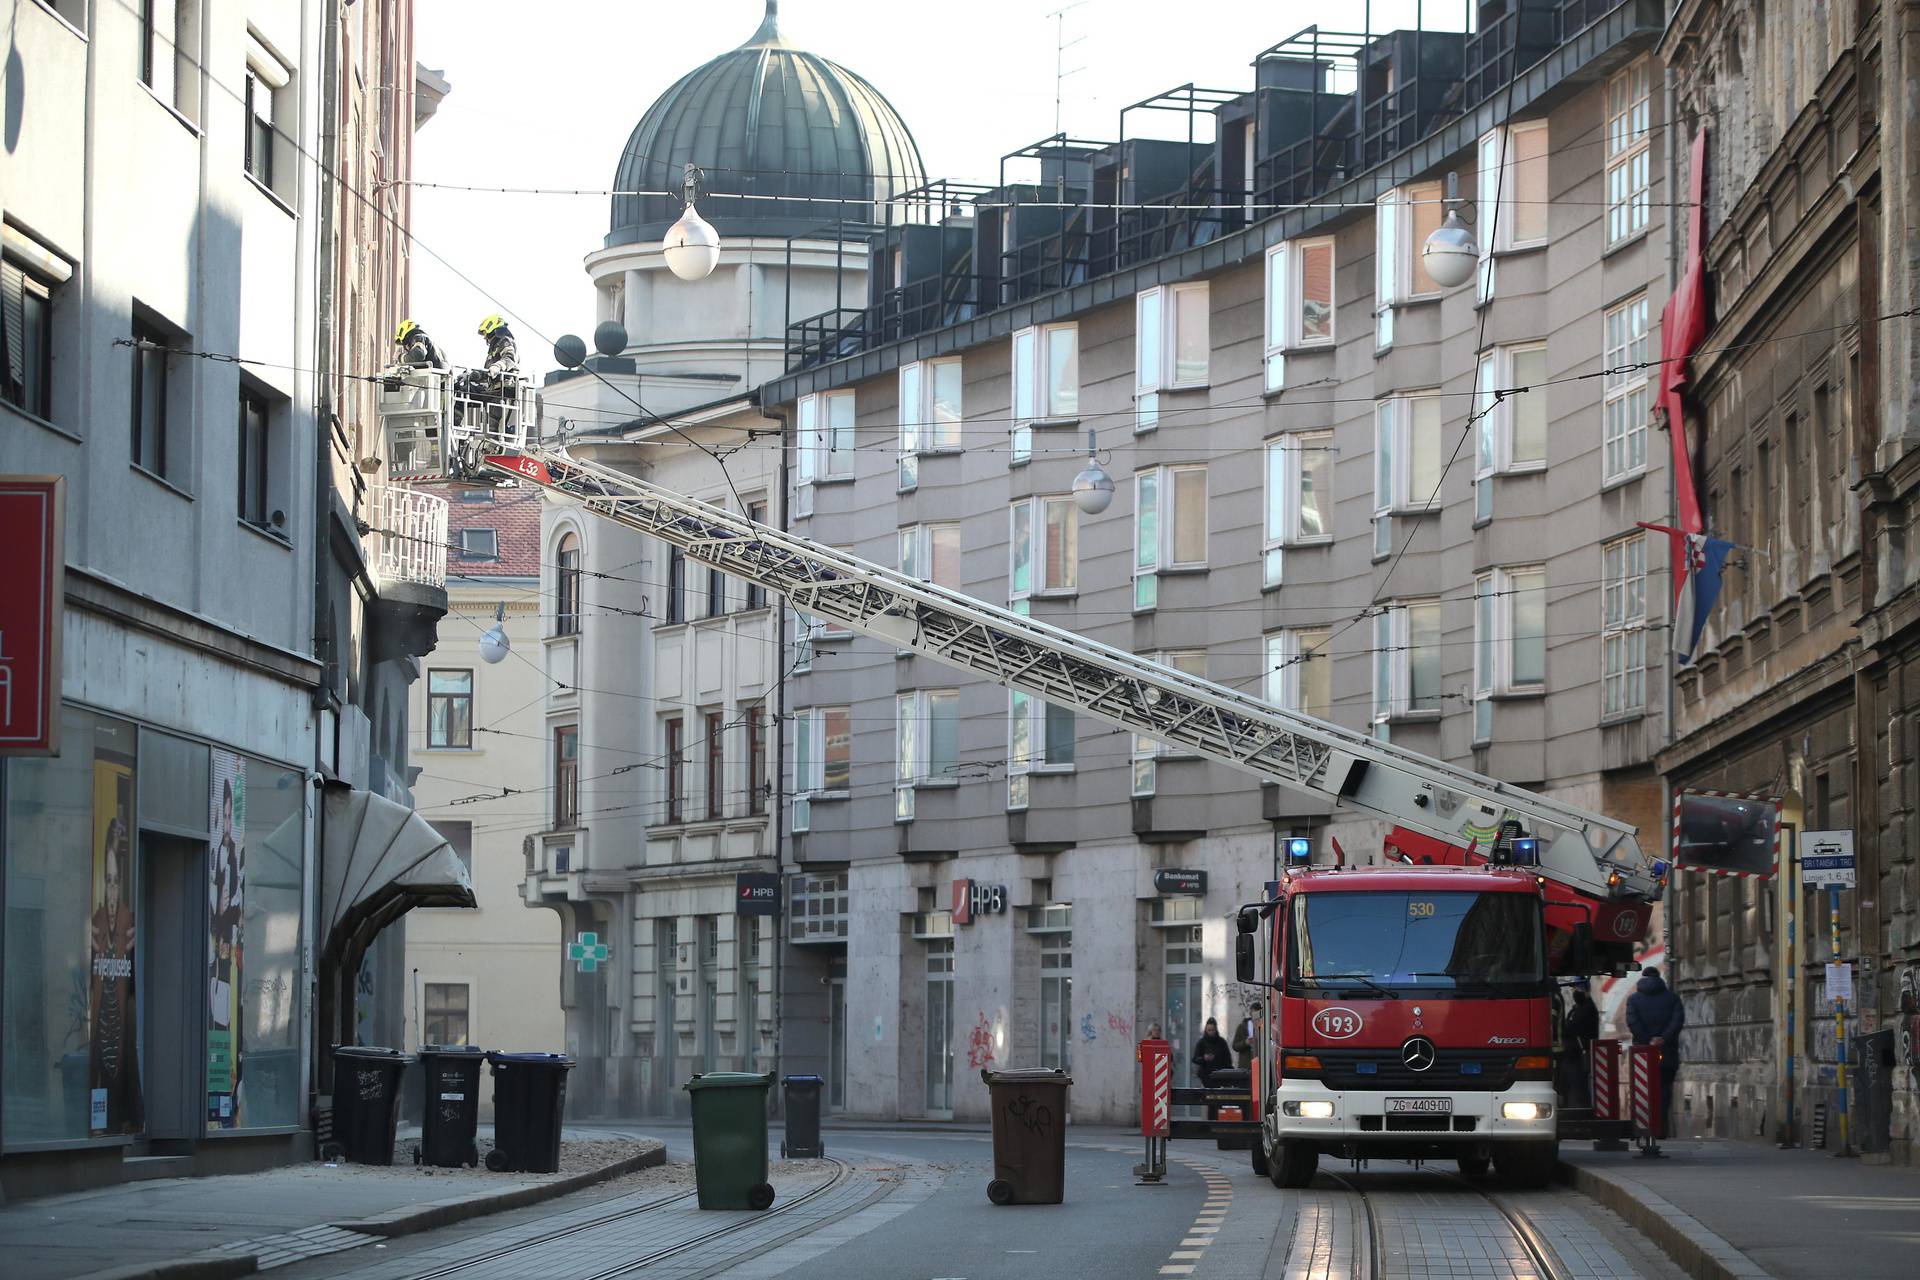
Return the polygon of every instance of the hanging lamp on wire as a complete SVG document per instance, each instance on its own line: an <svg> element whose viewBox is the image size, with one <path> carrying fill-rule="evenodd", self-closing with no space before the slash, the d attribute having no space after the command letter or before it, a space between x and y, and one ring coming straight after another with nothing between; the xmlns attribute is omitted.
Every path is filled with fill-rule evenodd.
<svg viewBox="0 0 1920 1280"><path fill-rule="evenodd" d="M683 185L683 213L668 229L662 239L662 253L667 265L676 277L689 282L704 279L714 271L720 257L720 239L715 229L698 214L695 204L698 168L690 163L685 166Z"/></svg>
<svg viewBox="0 0 1920 1280"><path fill-rule="evenodd" d="M1429 277L1444 288L1452 288L1466 283L1471 277L1480 254L1473 235L1461 217L1457 173L1448 173L1446 209L1443 221L1427 238L1422 248L1422 259Z"/></svg>
<svg viewBox="0 0 1920 1280"><path fill-rule="evenodd" d="M1112 503L1115 490L1115 480L1102 466L1098 458L1094 429L1088 428L1089 457L1086 466L1073 479L1071 488L1076 504L1082 512L1093 516L1102 512Z"/></svg>
<svg viewBox="0 0 1920 1280"><path fill-rule="evenodd" d="M478 646L482 659L489 664L498 664L506 658L511 650L511 642L504 629L504 600L497 605L495 624L481 635Z"/></svg>

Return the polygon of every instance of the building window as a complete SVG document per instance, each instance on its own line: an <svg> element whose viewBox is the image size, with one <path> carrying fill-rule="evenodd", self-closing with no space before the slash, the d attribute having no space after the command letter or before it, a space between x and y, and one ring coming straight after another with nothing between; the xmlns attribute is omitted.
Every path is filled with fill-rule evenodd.
<svg viewBox="0 0 1920 1280"><path fill-rule="evenodd" d="M473 822L447 819L436 816L432 824L435 831L445 839L471 877L473 868L472 853Z"/></svg>
<svg viewBox="0 0 1920 1280"><path fill-rule="evenodd" d="M1330 238L1286 242L1269 249L1266 261L1266 389L1279 391L1285 384L1285 355L1289 350L1333 345L1334 339L1334 240Z"/></svg>
<svg viewBox="0 0 1920 1280"><path fill-rule="evenodd" d="M851 710L845 706L803 708L796 715L795 792L819 798L822 794L844 796L851 785Z"/></svg>
<svg viewBox="0 0 1920 1280"><path fill-rule="evenodd" d="M910 491L917 486L919 455L962 448L962 362L958 358L908 363L899 369L898 423L899 431L899 491Z"/></svg>
<svg viewBox="0 0 1920 1280"><path fill-rule="evenodd" d="M758 706L746 709L747 757L748 779L747 812L753 815L763 815L766 811L768 786L766 729L764 713Z"/></svg>
<svg viewBox="0 0 1920 1280"><path fill-rule="evenodd" d="M1497 568L1475 579L1475 701L1494 696L1544 692L1546 648L1545 630L1546 608L1544 568L1537 566L1505 569Z"/></svg>
<svg viewBox="0 0 1920 1280"><path fill-rule="evenodd" d="M1549 186L1548 122L1542 120L1495 128L1480 138L1477 172L1478 201L1485 233L1479 237L1483 274L1482 301L1492 293L1490 255L1545 245L1548 234Z"/></svg>
<svg viewBox="0 0 1920 1280"><path fill-rule="evenodd" d="M498 559L498 543L496 530L489 528L465 528L458 531L458 558L463 561L494 561Z"/></svg>
<svg viewBox="0 0 1920 1280"><path fill-rule="evenodd" d="M1440 294L1441 288L1428 272L1421 251L1429 234L1439 226L1443 216L1443 184L1432 182L1412 185L1385 193L1376 202L1375 308L1377 348L1389 347L1393 342L1394 306Z"/></svg>
<svg viewBox="0 0 1920 1280"><path fill-rule="evenodd" d="M1493 475L1541 470L1546 466L1547 409L1546 404L1546 345L1532 344L1526 346L1497 348L1482 354L1478 362L1473 410L1475 416L1476 454L1474 478L1476 523L1493 517ZM1510 392L1503 396L1495 394L1501 390Z"/></svg>
<svg viewBox="0 0 1920 1280"><path fill-rule="evenodd" d="M273 91L250 66L244 78L244 99L246 126L243 161L245 172L263 186L272 189L274 180L273 145L274 134L273 117Z"/></svg>
<svg viewBox="0 0 1920 1280"><path fill-rule="evenodd" d="M686 574L686 563L683 549L677 545L668 546L668 570L665 590L666 596L665 620L669 625L686 622L685 580Z"/></svg>
<svg viewBox="0 0 1920 1280"><path fill-rule="evenodd" d="M435 669L428 673L428 747L471 749L473 717L473 674L471 670Z"/></svg>
<svg viewBox="0 0 1920 1280"><path fill-rule="evenodd" d="M1374 512L1376 560L1392 552L1391 517L1395 514L1416 514L1439 508L1438 490L1444 469L1441 435L1442 402L1432 393L1413 393L1376 401L1375 476Z"/></svg>
<svg viewBox="0 0 1920 1280"><path fill-rule="evenodd" d="M1167 570L1204 568L1207 562L1207 481L1205 464L1160 467L1135 473L1135 505L1134 610L1141 611L1157 607L1157 574Z"/></svg>
<svg viewBox="0 0 1920 1280"><path fill-rule="evenodd" d="M675 824L684 821L685 764L684 719L676 717L664 720L662 725L664 778L661 820L666 823Z"/></svg>
<svg viewBox="0 0 1920 1280"><path fill-rule="evenodd" d="M914 791L915 787L956 784L958 780L958 690L918 690L896 695L896 740L895 821L908 821L914 817Z"/></svg>
<svg viewBox="0 0 1920 1280"><path fill-rule="evenodd" d="M1324 544L1332 542L1333 497L1332 486L1334 451L1331 431L1284 435L1266 442L1265 511L1263 549L1263 587L1277 587L1282 583L1284 547Z"/></svg>
<svg viewBox="0 0 1920 1280"><path fill-rule="evenodd" d="M1153 795L1157 788L1157 763L1160 758L1175 757L1191 757L1193 753L1185 748L1136 733L1132 738L1131 794L1137 797ZM1180 673L1205 680L1207 672L1205 650L1185 650L1153 653L1147 656L1153 661Z"/></svg>
<svg viewBox="0 0 1920 1280"><path fill-rule="evenodd" d="M1331 720L1331 628L1292 628L1264 636L1264 695L1266 700L1288 711L1324 720Z"/></svg>
<svg viewBox="0 0 1920 1280"><path fill-rule="evenodd" d="M51 419L51 376L53 289L47 282L11 261L0 261L0 400L25 413L46 420Z"/></svg>
<svg viewBox="0 0 1920 1280"><path fill-rule="evenodd" d="M1650 214L1650 104L1651 78L1649 61L1643 57L1609 78L1607 92L1606 173L1606 243L1614 244L1647 228Z"/></svg>
<svg viewBox="0 0 1920 1280"><path fill-rule="evenodd" d="M1028 775L1034 772L1072 770L1075 760L1075 738L1074 715L1070 708L1059 707L1019 690L1009 690L1009 809L1025 808L1029 800Z"/></svg>
<svg viewBox="0 0 1920 1280"><path fill-rule="evenodd" d="M745 608L750 611L765 608L767 604L767 591L764 585L755 582L751 582L746 585ZM758 525L766 526L768 518L768 508L765 500L756 500L748 502L746 514L749 520Z"/></svg>
<svg viewBox="0 0 1920 1280"><path fill-rule="evenodd" d="M577 826L579 817L578 796L578 726L561 726L554 729L554 827L559 829Z"/></svg>
<svg viewBox="0 0 1920 1280"><path fill-rule="evenodd" d="M172 336L158 326L136 316L133 322L132 462L158 477L167 477L169 464L170 382L173 360L171 350Z"/></svg>
<svg viewBox="0 0 1920 1280"><path fill-rule="evenodd" d="M1071 1071L1074 1034L1072 988L1072 934L1070 928L1053 921L1071 922L1071 907L1048 907L1036 915L1043 922L1037 929L1030 923L1030 930L1038 934L1040 981L1040 1059L1042 1068Z"/></svg>
<svg viewBox="0 0 1920 1280"><path fill-rule="evenodd" d="M270 405L265 397L243 385L239 397L237 498L239 519L264 530L269 527L270 435Z"/></svg>
<svg viewBox="0 0 1920 1280"><path fill-rule="evenodd" d="M465 1046L470 1043L470 988L466 983L429 983L424 984L424 1004L422 1028L422 1039L424 1044Z"/></svg>
<svg viewBox="0 0 1920 1280"><path fill-rule="evenodd" d="M1441 648L1441 605L1436 599L1395 603L1375 614L1373 629L1373 693L1372 718L1381 736L1385 736L1384 727L1389 720L1413 715L1436 714L1440 711L1442 659Z"/></svg>
<svg viewBox="0 0 1920 1280"><path fill-rule="evenodd" d="M1603 654L1603 716L1626 716L1644 711L1646 703L1645 677L1647 620L1646 572L1646 535L1636 534L1603 544L1602 636Z"/></svg>
<svg viewBox="0 0 1920 1280"><path fill-rule="evenodd" d="M1209 334L1209 286L1205 281L1151 288L1136 295L1136 431L1146 431L1158 426L1160 390L1204 386L1208 380Z"/></svg>
<svg viewBox="0 0 1920 1280"><path fill-rule="evenodd" d="M140 0L141 42L140 78L161 102L169 106L190 124L197 123L199 108L199 55L202 0Z"/></svg>
<svg viewBox="0 0 1920 1280"><path fill-rule="evenodd" d="M1019 501L1009 508L1010 522L1009 594L1016 612L1026 613L1029 597L1073 593L1077 585L1077 508L1071 496L1042 496Z"/></svg>
<svg viewBox="0 0 1920 1280"><path fill-rule="evenodd" d="M555 635L578 635L581 619L581 590L582 578L580 541L576 534L568 532L558 541L556 554L557 604Z"/></svg>
<svg viewBox="0 0 1920 1280"><path fill-rule="evenodd" d="M709 712L704 715L705 799L705 812L708 819L720 819L724 813L724 722L721 713Z"/></svg>
<svg viewBox="0 0 1920 1280"><path fill-rule="evenodd" d="M1647 461L1647 426L1650 413L1650 389L1645 366L1649 352L1649 304L1644 293L1604 313L1603 482L1611 482L1643 471Z"/></svg>
<svg viewBox="0 0 1920 1280"><path fill-rule="evenodd" d="M956 522L912 526L898 531L900 572L921 581L957 591L961 588L960 552L961 546L960 525Z"/></svg>
<svg viewBox="0 0 1920 1280"><path fill-rule="evenodd" d="M707 567L707 584L705 604L706 610L705 616L710 618L724 616L727 607L726 576L719 568Z"/></svg>
<svg viewBox="0 0 1920 1280"><path fill-rule="evenodd" d="M1011 460L1017 464L1030 458L1034 423L1074 419L1079 414L1079 389L1076 323L1021 329L1012 336L1012 376L1013 424L1011 436Z"/></svg>
<svg viewBox="0 0 1920 1280"><path fill-rule="evenodd" d="M853 471L853 453L856 441L854 393L850 390L812 394L801 397L798 407L797 499L798 515L810 514L812 508L811 485L822 481L852 477Z"/></svg>

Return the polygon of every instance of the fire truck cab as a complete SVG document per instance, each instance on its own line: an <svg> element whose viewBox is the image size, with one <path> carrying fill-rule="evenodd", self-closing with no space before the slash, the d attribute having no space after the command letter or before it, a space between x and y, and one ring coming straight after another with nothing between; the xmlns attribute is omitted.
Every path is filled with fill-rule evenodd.
<svg viewBox="0 0 1920 1280"><path fill-rule="evenodd" d="M1270 900L1239 911L1238 978L1271 990L1256 1086L1261 1127L1254 1158L1278 1187L1308 1186L1322 1154L1358 1161L1371 1158L1456 1160L1465 1174L1483 1174L1491 1163L1511 1183L1541 1186L1552 1176L1557 1154L1553 995L1543 881L1522 866L1379 866L1293 869L1270 888Z"/></svg>

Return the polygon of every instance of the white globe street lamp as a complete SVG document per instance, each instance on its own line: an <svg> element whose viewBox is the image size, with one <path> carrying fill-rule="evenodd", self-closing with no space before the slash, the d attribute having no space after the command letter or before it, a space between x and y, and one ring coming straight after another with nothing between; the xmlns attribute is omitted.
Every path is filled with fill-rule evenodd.
<svg viewBox="0 0 1920 1280"><path fill-rule="evenodd" d="M1071 488L1076 504L1081 511L1090 515L1096 515L1106 510L1111 503L1115 492L1115 483L1111 475L1100 465L1097 455L1094 429L1088 431L1089 458L1086 466L1073 479Z"/></svg>
<svg viewBox="0 0 1920 1280"><path fill-rule="evenodd" d="M720 257L720 240L716 230L698 214L694 204L695 194L696 167L688 164L684 178L683 212L679 219L668 228L662 240L662 253L668 267L678 279L691 282L707 278L716 267Z"/></svg>
<svg viewBox="0 0 1920 1280"><path fill-rule="evenodd" d="M497 605L495 625L480 636L478 643L481 658L488 664L497 664L505 660L511 651L511 642L503 628L504 610L504 601Z"/></svg>
<svg viewBox="0 0 1920 1280"><path fill-rule="evenodd" d="M1460 216L1457 192L1457 175L1450 174L1448 178L1447 209L1442 224L1428 236L1421 250L1423 263L1430 277L1442 287L1451 288L1466 283L1471 277L1479 259L1479 250L1473 235Z"/></svg>

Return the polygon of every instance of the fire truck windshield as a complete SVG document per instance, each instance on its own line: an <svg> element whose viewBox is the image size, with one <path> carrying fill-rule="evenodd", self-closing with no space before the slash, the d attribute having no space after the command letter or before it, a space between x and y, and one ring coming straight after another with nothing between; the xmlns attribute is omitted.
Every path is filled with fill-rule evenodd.
<svg viewBox="0 0 1920 1280"><path fill-rule="evenodd" d="M1529 995L1543 988L1546 981L1539 900L1527 893L1357 891L1302 893L1294 898L1287 934L1287 987L1365 993L1382 997L1457 991L1465 995Z"/></svg>

